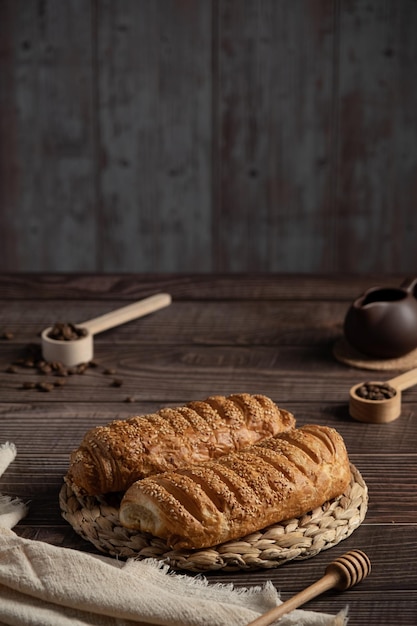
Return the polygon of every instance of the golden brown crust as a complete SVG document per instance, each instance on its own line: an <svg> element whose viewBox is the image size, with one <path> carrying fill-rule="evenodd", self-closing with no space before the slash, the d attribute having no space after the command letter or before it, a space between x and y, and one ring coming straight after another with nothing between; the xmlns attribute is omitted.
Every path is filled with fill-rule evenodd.
<svg viewBox="0 0 417 626"><path fill-rule="evenodd" d="M232 539L239 538L272 524L301 515L342 494L349 484L351 476L349 460L342 436L332 428L315 425L309 425L268 439L247 449L195 466L161 474L136 482L125 492L120 509L120 520L125 526L164 538L172 548L198 549L216 545Z"/></svg>
<svg viewBox="0 0 417 626"><path fill-rule="evenodd" d="M161 472L203 462L240 449L294 427L295 419L290 412L278 408L267 396L243 394L227 396L212 396L203 401L195 401L179 408L164 408L153 414L133 417L127 420L116 420L107 425L94 428L86 434L79 448L71 454L70 466L65 479L76 493L94 495L115 491L124 491L136 480Z"/></svg>

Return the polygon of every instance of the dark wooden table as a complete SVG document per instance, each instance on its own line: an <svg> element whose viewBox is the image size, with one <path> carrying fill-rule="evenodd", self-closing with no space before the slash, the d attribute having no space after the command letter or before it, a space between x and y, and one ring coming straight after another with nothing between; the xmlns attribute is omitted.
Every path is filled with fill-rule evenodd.
<svg viewBox="0 0 417 626"><path fill-rule="evenodd" d="M351 624L372 625L390 624L413 625L417 623L417 389L404 392L402 417L388 425L371 425L355 422L348 416L348 390L355 383L370 379L369 372L341 364L333 357L332 348L342 331L342 322L350 302L370 285L398 286L404 277L237 276L133 275L19 275L0 276L0 385L0 441L14 441L19 455L2 479L1 491L30 500L30 515L15 528L20 535L57 545L95 552L91 545L82 540L61 517L57 498L68 464L69 452L78 445L87 429L114 419L150 412L167 405L177 405L213 394L227 394L240 391L265 394L295 414L298 425L311 422L335 426L345 439L351 459L368 484L370 499L366 520L347 540L309 560L288 563L274 570L209 574L210 581L232 581L239 586L255 585L271 579L286 599L321 576L327 563L351 548L366 550L374 566L370 577L347 593L330 592L309 603L308 609L335 612L349 603ZM96 367L66 378L65 385L46 391L28 386L57 379L38 372L28 363L11 366L33 343L40 344L39 331L57 320L80 322L163 290L174 297L170 307L95 337ZM398 372L388 372L384 379Z"/></svg>

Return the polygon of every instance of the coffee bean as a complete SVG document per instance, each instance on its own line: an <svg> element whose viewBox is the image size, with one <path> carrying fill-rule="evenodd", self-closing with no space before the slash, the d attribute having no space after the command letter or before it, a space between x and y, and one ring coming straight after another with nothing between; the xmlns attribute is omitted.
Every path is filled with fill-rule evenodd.
<svg viewBox="0 0 417 626"><path fill-rule="evenodd" d="M22 368L35 370L35 373L52 376L58 378L58 380L41 382L33 382L25 381L21 382L20 389L37 389L38 391L49 392L58 387L65 385L67 376L81 375L87 372L88 368L95 368L99 367L99 363L95 360L86 363L82 363L77 366L69 368L59 361L48 362L44 360L40 344L32 343L26 346L22 355L9 364L5 370L7 373L19 374ZM112 379L114 380L110 383L112 387L121 387L124 382L120 379ZM117 372L115 368L107 368L101 372L107 375L113 375ZM133 399L128 401L135 401Z"/></svg>
<svg viewBox="0 0 417 626"><path fill-rule="evenodd" d="M68 374L67 368L63 363L59 362L53 362L49 364L51 368L54 375L61 376L67 376Z"/></svg>
<svg viewBox="0 0 417 626"><path fill-rule="evenodd" d="M32 382L26 382L26 381L22 383L21 388L24 389L32 389L36 388L36 383Z"/></svg>
<svg viewBox="0 0 417 626"><path fill-rule="evenodd" d="M52 391L54 387L54 385L50 383L42 383L42 382L36 384L36 387L39 391L48 392Z"/></svg>
<svg viewBox="0 0 417 626"><path fill-rule="evenodd" d="M66 377L68 376L68 372L65 368L61 368L54 371L54 376Z"/></svg>
<svg viewBox="0 0 417 626"><path fill-rule="evenodd" d="M388 399L394 397L396 394L396 390L387 383L378 383L366 382L361 385L356 391L356 395L364 399L376 401Z"/></svg>
<svg viewBox="0 0 417 626"><path fill-rule="evenodd" d="M81 338L86 336L88 333L87 329L78 327L71 323L61 323L57 322L52 328L49 332L48 335L49 338L60 341L70 341L77 340Z"/></svg>
<svg viewBox="0 0 417 626"><path fill-rule="evenodd" d="M14 334L13 333L8 331L1 332L0 339L5 340L11 340L14 338Z"/></svg>

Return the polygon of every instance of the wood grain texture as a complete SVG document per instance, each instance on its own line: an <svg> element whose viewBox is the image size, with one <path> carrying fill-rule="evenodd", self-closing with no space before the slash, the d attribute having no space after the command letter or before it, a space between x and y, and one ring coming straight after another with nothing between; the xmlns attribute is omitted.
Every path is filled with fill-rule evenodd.
<svg viewBox="0 0 417 626"><path fill-rule="evenodd" d="M228 0L181 2L177 0L67 0L62 8L51 0L1 0L0 13L0 271L159 272L294 272L414 273L417 261L416 241L417 153L414 138L416 134L417 6L414 0L373 0L357 2L338 0L279 2L272 0Z"/></svg>
<svg viewBox="0 0 417 626"><path fill-rule="evenodd" d="M121 301L140 299L161 291L170 293L175 301L224 301L251 300L259 303L265 300L276 301L284 301L289 299L293 301L343 301L348 305L368 288L373 286L384 287L398 287L404 279L404 275L381 275L376 273L367 275L329 275L249 273L236 275L220 273L216 274L147 274L141 273L93 274L89 273L63 274L9 273L0 275L0 298L19 300L37 299L46 300L59 298L63 302L72 301L83 302L99 298L102 307L108 306L105 301L117 299Z"/></svg>
<svg viewBox="0 0 417 626"><path fill-rule="evenodd" d="M343 271L351 271L357 264L360 257L363 271L389 271L394 255L396 267L401 271L416 264L417 254L414 244L417 222L407 208L416 201L416 162L412 163L411 137L416 134L416 120L413 112L417 104L416 95L404 84L404 77L416 75L417 46L415 30L416 7L409 3L384 2L356 3L355 8L341 11L340 20L338 121L339 125L338 156L335 172L337 199L340 208L335 241L336 264ZM396 106L402 100L401 112Z"/></svg>
<svg viewBox="0 0 417 626"><path fill-rule="evenodd" d="M99 152L100 156L99 179L101 210L101 270L171 271L174 267L181 271L195 267L202 271L210 270L211 188L211 37L211 2L184 3L170 0L163 2L106 2L97 4L97 43Z"/></svg>
<svg viewBox="0 0 417 626"><path fill-rule="evenodd" d="M333 212L330 183L332 172L332 109L334 29L334 3L311 3L241 2L233 0L220 3L218 59L219 71L219 201L217 207L217 267L231 271L248 270L319 271L327 256L329 225L324 212Z"/></svg>
<svg viewBox="0 0 417 626"><path fill-rule="evenodd" d="M374 570L364 582L345 593L329 592L307 604L306 609L335 613L349 604L350 621L363 626L398 623L404 626L414 626L417 612L417 498L416 483L417 459L417 389L404 391L402 417L389 424L363 424L349 418L348 397L350 386L368 378L370 372L343 366L332 357L331 346L341 329L341 317L353 297L372 284L398 284L396 276L363 275L359 277L264 275L258 277L230 275L160 275L8 274L0 276L0 334L10 328L15 337L0 340L0 441L9 440L17 444L18 456L2 478L0 491L30 500L30 515L17 526L18 535L62 546L97 553L93 546L74 533L59 512L58 494L68 467L70 451L78 446L86 430L114 419L152 412L166 406L175 406L216 393L250 392L264 393L295 415L298 424L317 423L334 427L343 435L350 457L369 486L369 508L364 522L346 541L306 561L294 561L276 569L245 572L210 572L208 582L230 582L239 587L261 585L271 579L285 600L319 578L330 561L351 549L361 549L369 555ZM54 315L68 313L80 320L162 290L176 294L170 307L101 335L97 345L97 367L66 377L66 385L47 393L21 387L22 380L43 381L54 378L19 366L16 372L5 371L29 342L39 342L38 331ZM121 378L122 387L113 387L112 378Z"/></svg>
<svg viewBox="0 0 417 626"><path fill-rule="evenodd" d="M1 148L0 171L2 175L0 212L2 227L1 239L5 242L1 257L2 270L15 270L25 267L30 271L46 267L59 268L63 271L96 269L94 158L92 72L91 59L93 46L90 31L91 15L89 3L78 0L72 0L61 7L55 2L2 2L0 22L2 30L1 76L5 71L6 83L1 90L6 101L1 107L0 116L5 122L0 142Z"/></svg>

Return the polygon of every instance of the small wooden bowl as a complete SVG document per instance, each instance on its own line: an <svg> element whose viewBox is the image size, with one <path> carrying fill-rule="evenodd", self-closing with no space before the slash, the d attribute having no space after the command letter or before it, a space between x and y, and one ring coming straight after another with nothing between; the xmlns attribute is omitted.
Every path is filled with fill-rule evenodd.
<svg viewBox="0 0 417 626"><path fill-rule="evenodd" d="M42 343L42 348L43 358L49 362L60 362L68 367L72 367L82 363L86 363L92 360L94 351L93 335L86 329L87 334L75 340L67 341L54 339L49 336L52 326L42 331L41 335Z"/></svg>
<svg viewBox="0 0 417 626"><path fill-rule="evenodd" d="M360 383L350 388L349 414L357 421L372 423L387 423L393 421L399 417L401 413L401 392L396 389L396 394L391 398L380 400L371 400L360 397L355 393L364 383ZM381 381L370 381L374 384L382 384Z"/></svg>

